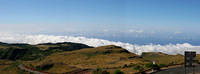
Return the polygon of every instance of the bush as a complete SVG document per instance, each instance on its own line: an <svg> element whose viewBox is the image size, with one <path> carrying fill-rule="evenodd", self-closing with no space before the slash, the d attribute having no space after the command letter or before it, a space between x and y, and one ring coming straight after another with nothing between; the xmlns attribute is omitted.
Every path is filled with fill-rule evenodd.
<svg viewBox="0 0 200 74"><path fill-rule="evenodd" d="M169 66L175 65L175 62L171 62L170 61Z"/></svg>
<svg viewBox="0 0 200 74"><path fill-rule="evenodd" d="M25 70L21 70L17 72L19 73L17 74L27 74Z"/></svg>
<svg viewBox="0 0 200 74"><path fill-rule="evenodd" d="M141 66L139 65L135 65L137 66L133 67L134 70L138 70L139 72L143 72L144 70L145 69Z"/></svg>
<svg viewBox="0 0 200 74"><path fill-rule="evenodd" d="M145 64L145 67L152 69L154 66L154 64L152 63L147 63L149 64Z"/></svg>
<svg viewBox="0 0 200 74"><path fill-rule="evenodd" d="M110 73L106 71L101 68L97 68L94 72L93 70L93 74L110 74Z"/></svg>
<svg viewBox="0 0 200 74"><path fill-rule="evenodd" d="M6 68L2 70L8 71L7 70L13 69L18 67L19 64L20 66L20 62L15 61Z"/></svg>
<svg viewBox="0 0 200 74"><path fill-rule="evenodd" d="M160 68L158 64L155 64L153 67L154 70L160 70Z"/></svg>
<svg viewBox="0 0 200 74"><path fill-rule="evenodd" d="M51 69L54 65L55 64L42 64L44 65L36 66L36 68L37 70L42 71Z"/></svg>
<svg viewBox="0 0 200 74"><path fill-rule="evenodd" d="M102 73L103 74L111 74L109 72L104 70Z"/></svg>
<svg viewBox="0 0 200 74"><path fill-rule="evenodd" d="M12 67L18 67L16 66L20 65L20 63L16 61L14 62L9 66Z"/></svg>
<svg viewBox="0 0 200 74"><path fill-rule="evenodd" d="M32 68L36 68L31 64L28 65Z"/></svg>
<svg viewBox="0 0 200 74"><path fill-rule="evenodd" d="M127 68L128 66L129 65L125 64L124 63L123 68Z"/></svg>
<svg viewBox="0 0 200 74"><path fill-rule="evenodd" d="M123 71L116 69L118 70L115 70L114 74L124 74L124 72L121 72Z"/></svg>
<svg viewBox="0 0 200 74"><path fill-rule="evenodd" d="M160 65L157 64L149 63L145 65L145 67L156 70L158 70L162 67L165 67L167 65L163 64L158 64Z"/></svg>
<svg viewBox="0 0 200 74"><path fill-rule="evenodd" d="M161 69L161 67L166 67L168 65L164 64L160 64L158 65Z"/></svg>

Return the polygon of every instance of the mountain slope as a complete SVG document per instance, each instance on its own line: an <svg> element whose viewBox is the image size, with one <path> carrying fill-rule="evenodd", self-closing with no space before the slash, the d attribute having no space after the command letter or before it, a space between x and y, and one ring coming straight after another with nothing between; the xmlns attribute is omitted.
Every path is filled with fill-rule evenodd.
<svg viewBox="0 0 200 74"><path fill-rule="evenodd" d="M78 70L94 70L97 68L102 68L112 72L116 69L121 69L126 72L129 73L135 72L133 71L131 66L134 64L138 64L142 63L144 64L149 62L147 61L146 61L141 58L135 54L131 53L130 54L127 50L117 46L111 45L107 46L105 46L94 48L90 48L68 52L64 52L58 53L53 54L45 58L44 60L40 61L33 61L25 64L27 64L27 65L31 64L35 66L36 67L41 67L45 65L54 65L49 69L44 71L46 71L52 73L65 73L72 72ZM126 66L130 66L131 67L126 67Z"/></svg>
<svg viewBox="0 0 200 74"><path fill-rule="evenodd" d="M179 54L175 55L170 55L158 52L146 52L142 53L141 57L146 60L153 61L154 61L159 64L173 65L178 64L183 64L184 62L184 56Z"/></svg>
<svg viewBox="0 0 200 74"><path fill-rule="evenodd" d="M12 44L0 43L0 59L17 60L34 60L40 58L42 58L56 52L66 51L79 50L83 48L93 48L89 46L83 44L75 43L63 42L65 43L57 43L53 44L49 43L43 44L34 45L24 44ZM46 47L48 49L45 49ZM43 48L44 46L45 48ZM55 47L52 47L53 46Z"/></svg>
<svg viewBox="0 0 200 74"><path fill-rule="evenodd" d="M183 64L184 62L184 56L179 54L177 55L170 55L158 52L145 52L141 54L143 55L137 55L133 53L131 53L125 49L118 46L110 45L98 47L96 47L95 48L82 44L65 42L63 43L47 43L35 45L23 44L12 44L0 43L0 61L8 61L13 62L11 65L7 64L0 67L0 73L5 73L12 70L16 72L11 74L15 74L18 72L23 72L23 70L19 70L16 65L15 62L22 64L31 69L36 69L34 70L45 72L58 74L65 73L69 74L86 73L91 73L98 70L105 70L113 74L115 70L120 70L126 73L127 74L137 73L140 69L141 71L151 69L145 65L151 65L153 60L154 61L160 66L166 66L179 64ZM197 59L199 59L200 55L197 55ZM1 65L4 62L0 62Z"/></svg>

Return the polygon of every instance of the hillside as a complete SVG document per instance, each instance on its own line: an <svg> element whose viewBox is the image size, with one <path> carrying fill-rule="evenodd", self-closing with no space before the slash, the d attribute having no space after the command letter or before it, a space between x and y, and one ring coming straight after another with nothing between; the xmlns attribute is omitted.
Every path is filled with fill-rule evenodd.
<svg viewBox="0 0 200 74"><path fill-rule="evenodd" d="M44 57L56 52L68 51L77 50L84 48L93 48L89 46L83 44L75 43L63 42L65 43L48 43L35 45L23 44L14 44L0 43L0 59L15 60L31 60L40 59L44 58Z"/></svg>
<svg viewBox="0 0 200 74"><path fill-rule="evenodd" d="M121 69L126 72L129 73L134 72L132 69L131 65L138 64L142 64L147 63L149 62L144 60L138 56L134 54L129 52L121 47L111 45L109 46L105 46L94 48L90 48L79 50L69 52L65 52L57 53L51 55L47 57L43 60L41 61L37 61L27 62L26 65L30 65L31 64L36 67L40 67L49 64L54 65L49 69L44 71L54 73L65 73L72 72L78 70L94 70L97 68L101 68L109 71L112 72L117 69ZM131 67L128 67L129 66Z"/></svg>
<svg viewBox="0 0 200 74"><path fill-rule="evenodd" d="M149 69L146 65L151 63L154 59L158 65L161 66L166 66L171 65L182 64L183 62L183 56L181 55L169 55L161 53L153 53L155 52L144 53L140 56L133 53L128 52L127 50L117 46L111 45L107 45L109 46L105 46L94 48L89 48L78 50L67 52L62 52L53 54L45 58L44 60L40 61L33 61L24 63L24 64L33 66L36 68L43 69L41 70L46 72L53 73L72 73L78 71L82 72L83 71L89 71L90 74L98 68L105 70L111 73L111 74L114 73L115 70L120 70L126 73L127 74L138 72L138 70L133 69L138 66L144 67L143 68L143 70L147 70ZM47 66L50 65L48 69L44 69L45 66Z"/></svg>
<svg viewBox="0 0 200 74"><path fill-rule="evenodd" d="M179 54L175 55L170 55L158 52L144 52L146 53L142 53L141 57L146 60L153 61L154 61L159 64L173 65L176 64L183 64L184 62L184 56Z"/></svg>
<svg viewBox="0 0 200 74"><path fill-rule="evenodd" d="M19 70L18 65L22 64L28 68L47 73L54 74L66 73L68 74L89 73L89 74L94 73L101 71L105 72L109 72L112 74L117 71L122 71L127 74L129 74L144 71L150 69L149 64L151 67L152 61L156 62L157 66L162 67L179 64L183 64L184 60L184 56L179 54L177 55L170 55L158 52L145 52L141 55L137 55L133 53L131 53L125 49L118 46L112 45L98 47L94 48L83 44L64 42L62 43L45 43L36 45L22 44L14 44L0 43L0 73L6 74L8 72L13 74L22 73L28 73L27 71ZM197 55L198 60L200 56L200 55ZM4 63L7 62L7 64Z"/></svg>

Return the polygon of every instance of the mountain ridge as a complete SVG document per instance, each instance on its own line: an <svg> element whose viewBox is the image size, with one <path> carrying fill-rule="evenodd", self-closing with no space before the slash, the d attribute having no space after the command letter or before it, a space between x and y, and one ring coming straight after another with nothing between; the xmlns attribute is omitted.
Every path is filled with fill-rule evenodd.
<svg viewBox="0 0 200 74"><path fill-rule="evenodd" d="M2 43L1 41L0 46L0 59L17 60L31 60L38 59L40 57L44 57L49 55L53 53L64 51L69 51L78 50L84 48L93 48L91 47L83 44L75 43L68 42L49 44L50 43L43 44L33 45L22 43ZM43 45L43 47L47 48L48 49L43 49L43 48L38 46ZM50 47L53 45L55 47Z"/></svg>

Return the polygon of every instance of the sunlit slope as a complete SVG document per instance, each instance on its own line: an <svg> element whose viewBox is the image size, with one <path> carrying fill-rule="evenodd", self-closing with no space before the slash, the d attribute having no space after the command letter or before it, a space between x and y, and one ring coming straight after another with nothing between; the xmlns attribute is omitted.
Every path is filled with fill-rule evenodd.
<svg viewBox="0 0 200 74"><path fill-rule="evenodd" d="M183 64L184 62L184 56L179 54L175 55L170 55L158 52L146 52L142 54L141 57L146 60L153 61L154 61L159 64L173 65L178 64Z"/></svg>
<svg viewBox="0 0 200 74"><path fill-rule="evenodd" d="M120 47L112 45L108 45L110 46L105 46L94 48L83 49L69 52L65 52L57 53L51 55L47 57L44 60L40 61L35 61L30 63L34 65L34 66L38 66L46 64L53 64L53 66L51 69L47 70L47 72L56 73L64 73L80 69L92 69L101 68L105 69L109 71L112 71L116 69L120 69L126 71L124 72L129 72L133 71L131 67L129 68L123 68L124 65L139 64L143 64L149 62L147 61L146 61L141 58L133 53L130 53L126 50Z"/></svg>
<svg viewBox="0 0 200 74"><path fill-rule="evenodd" d="M89 48L78 50L72 51L68 51L56 53L53 54L40 61L36 61L26 62L26 65L30 65L31 64L35 66L35 67L39 67L47 65L51 65L51 68L42 71L44 71L52 73L68 73L79 70L90 70L90 72L91 72L97 68L101 68L108 71L112 73L117 69L119 69L125 72L126 73L133 73L137 71L133 69L135 67L135 63L136 64L141 66L145 68L143 69L148 69L145 65L154 61L157 63L155 64L161 64L165 66L175 65L184 63L184 56L179 54L175 55L170 55L158 52L145 52L141 55L137 55L133 53L128 52L127 50L117 46L111 45L107 45L109 46L105 46L93 48Z"/></svg>
<svg viewBox="0 0 200 74"><path fill-rule="evenodd" d="M28 67L39 71L53 73L59 73L57 74L64 73L74 74L81 73L90 73L94 72L97 68L100 68L109 72L113 74L114 71L119 70L123 71L127 74L135 73L139 71L140 70L138 70L133 69L139 65L139 66L143 67L143 70L147 70L151 68L145 66L153 62L154 60L160 67L167 66L181 64L183 65L184 61L184 56L179 54L175 55L171 55L158 52L145 52L141 54L143 55L136 55L135 53L131 53L129 52L125 49L118 46L112 45L103 46L94 48L83 44L65 42L61 43L45 43L36 45L22 44L12 44L0 43L0 54L0 63L5 65L0 65L0 73L3 73L10 72L13 74L21 73L25 71L18 69L17 67L17 63L19 64L23 64ZM198 53L197 55L197 60L199 60L200 59L200 55ZM8 62L9 64L4 64L5 63L3 62Z"/></svg>

